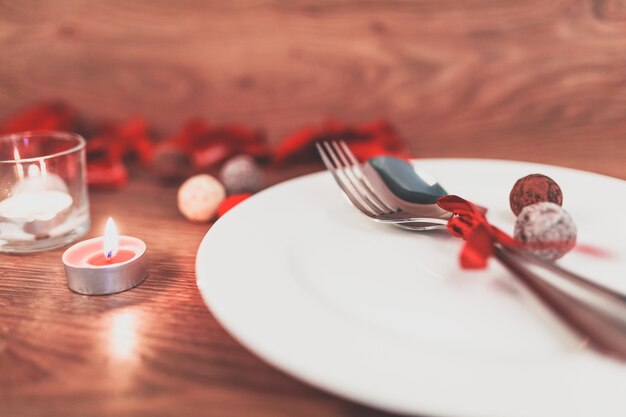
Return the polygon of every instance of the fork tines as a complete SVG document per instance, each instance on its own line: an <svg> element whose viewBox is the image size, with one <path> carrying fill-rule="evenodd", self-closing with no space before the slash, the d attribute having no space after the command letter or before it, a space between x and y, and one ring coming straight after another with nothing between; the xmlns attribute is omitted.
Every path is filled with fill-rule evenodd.
<svg viewBox="0 0 626 417"><path fill-rule="evenodd" d="M396 213L400 210L393 208L393 205L378 193L364 174L359 163L344 141L324 141L322 142L317 142L316 146L324 164L352 204L360 211L369 217L376 218Z"/></svg>

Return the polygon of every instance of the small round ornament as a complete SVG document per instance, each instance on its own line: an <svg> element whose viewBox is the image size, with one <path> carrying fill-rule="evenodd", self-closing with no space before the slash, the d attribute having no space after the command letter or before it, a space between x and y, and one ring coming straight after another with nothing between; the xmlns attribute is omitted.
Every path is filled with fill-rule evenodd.
<svg viewBox="0 0 626 417"><path fill-rule="evenodd" d="M523 208L532 204L543 202L550 202L561 206L563 199L562 191L557 183L547 176L540 174L531 174L520 179L516 182L511 191L509 197L511 209L515 215L519 215Z"/></svg>
<svg viewBox="0 0 626 417"><path fill-rule="evenodd" d="M239 155L232 158L226 162L220 171L219 176L225 187L229 195L248 193L254 193L260 190L263 184L263 175L261 170L252 157L245 155Z"/></svg>
<svg viewBox="0 0 626 417"><path fill-rule="evenodd" d="M555 261L563 256L574 247L576 242L577 228L571 216L559 205L549 202L541 202L524 207L520 213L515 224L514 233L515 238L520 241L525 249L537 256L548 261Z"/></svg>
<svg viewBox="0 0 626 417"><path fill-rule="evenodd" d="M191 174L192 170L192 162L190 156L177 147L164 145L156 148L153 164L154 173L159 180L166 182L171 182L183 179Z"/></svg>
<svg viewBox="0 0 626 417"><path fill-rule="evenodd" d="M206 174L189 177L179 188L177 197L178 207L181 213L188 219L195 222L207 222L215 216L217 208L225 197L225 191L223 185L215 178Z"/></svg>

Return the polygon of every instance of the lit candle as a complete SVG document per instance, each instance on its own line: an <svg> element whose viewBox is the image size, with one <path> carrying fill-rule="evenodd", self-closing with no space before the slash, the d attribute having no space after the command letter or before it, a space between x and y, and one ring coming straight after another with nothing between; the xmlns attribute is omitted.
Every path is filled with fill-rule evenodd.
<svg viewBox="0 0 626 417"><path fill-rule="evenodd" d="M119 236L114 222L110 217L106 223L104 236L91 239L78 243L67 249L62 258L65 268L68 285L72 290L83 294L95 295L117 293L131 288L142 282L147 277L146 244L139 239L129 236Z"/></svg>
<svg viewBox="0 0 626 417"><path fill-rule="evenodd" d="M105 232L103 238L103 248L102 252L98 253L87 260L87 264L94 266L112 265L118 263L125 262L131 259L135 256L136 252L132 250L123 249L119 251L119 240L116 226L112 218L109 218L106 223L105 228Z"/></svg>
<svg viewBox="0 0 626 417"><path fill-rule="evenodd" d="M67 191L67 187L64 181L56 175L47 173L45 161L41 160L38 166L32 163L27 170L28 175L24 178L24 168L18 163L19 173L22 179L12 188L11 196L0 202L0 218L15 224L20 225L25 232L40 237L46 236L50 230L63 222L70 211L74 201Z"/></svg>

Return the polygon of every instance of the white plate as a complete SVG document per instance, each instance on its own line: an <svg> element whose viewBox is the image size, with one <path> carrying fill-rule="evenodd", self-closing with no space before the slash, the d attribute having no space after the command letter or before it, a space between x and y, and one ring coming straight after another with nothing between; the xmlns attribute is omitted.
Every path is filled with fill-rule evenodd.
<svg viewBox="0 0 626 417"><path fill-rule="evenodd" d="M266 361L296 377L341 396L390 411L438 416L491 417L626 416L626 366L588 351L525 297L505 270L493 260L486 271L462 271L456 259L462 242L441 232L413 233L371 222L349 205L328 173L320 173L281 183L240 204L212 227L199 248L196 267L200 292L213 314L235 338ZM508 206L508 194L516 179L531 173L544 173L558 182L564 192L564 207L572 214L579 228L578 242L607 251L605 258L576 249L560 261L563 265L626 293L626 232L622 218L626 213L626 182L617 179L559 167L507 161L460 159L415 160L417 166L434 174L450 193L458 194L490 209L488 219L510 233L515 219Z"/></svg>

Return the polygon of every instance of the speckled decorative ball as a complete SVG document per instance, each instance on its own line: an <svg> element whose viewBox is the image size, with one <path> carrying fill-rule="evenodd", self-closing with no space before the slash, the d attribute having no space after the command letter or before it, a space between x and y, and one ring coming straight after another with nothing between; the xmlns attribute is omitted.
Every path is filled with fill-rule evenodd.
<svg viewBox="0 0 626 417"><path fill-rule="evenodd" d="M217 208L225 197L225 191L223 185L215 178L209 175L203 174L190 177L179 188L177 197L178 207L181 213L188 219L195 222L205 222L210 220L215 216Z"/></svg>
<svg viewBox="0 0 626 417"><path fill-rule="evenodd" d="M511 209L515 215L519 215L524 207L540 202L550 202L561 206L563 199L562 191L557 183L547 176L540 174L531 174L520 179L516 182L511 191L509 197Z"/></svg>
<svg viewBox="0 0 626 417"><path fill-rule="evenodd" d="M515 224L514 233L515 238L523 244L525 249L546 261L555 261L563 256L574 247L576 242L577 228L571 216L559 205L549 202L542 202L524 207L519 215Z"/></svg>
<svg viewBox="0 0 626 417"><path fill-rule="evenodd" d="M260 190L263 185L263 175L261 170L252 157L245 155L239 155L232 158L225 163L220 171L219 176L225 187L229 195L248 193L254 193Z"/></svg>

